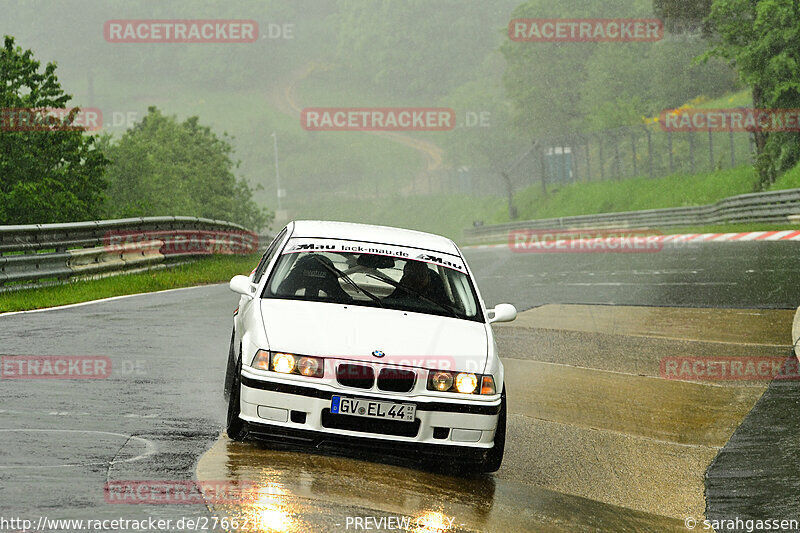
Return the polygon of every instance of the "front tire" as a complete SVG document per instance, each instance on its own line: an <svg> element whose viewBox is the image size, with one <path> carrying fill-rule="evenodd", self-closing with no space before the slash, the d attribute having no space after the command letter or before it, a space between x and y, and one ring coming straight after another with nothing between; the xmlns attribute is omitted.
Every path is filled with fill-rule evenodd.
<svg viewBox="0 0 800 533"><path fill-rule="evenodd" d="M225 400L229 400L233 381L236 363L236 352L234 344L235 342L235 327L232 332L227 362L223 396Z"/></svg>
<svg viewBox="0 0 800 533"><path fill-rule="evenodd" d="M481 471L488 473L495 472L500 468L503 459L506 433L507 419L507 408L506 391L505 384L501 396L501 400L500 411L494 441L494 446L490 448L482 465Z"/></svg>
<svg viewBox="0 0 800 533"><path fill-rule="evenodd" d="M230 391L227 415L227 425L226 429L228 437L235 441L239 441L243 440L246 434L245 424L240 417L241 371L242 368L241 355L236 363Z"/></svg>

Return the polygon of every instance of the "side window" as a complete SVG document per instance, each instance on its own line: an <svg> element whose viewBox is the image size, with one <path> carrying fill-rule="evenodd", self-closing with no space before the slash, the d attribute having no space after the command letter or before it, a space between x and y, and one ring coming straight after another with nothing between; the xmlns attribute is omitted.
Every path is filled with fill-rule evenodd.
<svg viewBox="0 0 800 533"><path fill-rule="evenodd" d="M263 276L267 267L278 250L279 246L283 239L286 233L286 229L284 229L272 242L264 254L254 273L253 282L257 284Z"/></svg>

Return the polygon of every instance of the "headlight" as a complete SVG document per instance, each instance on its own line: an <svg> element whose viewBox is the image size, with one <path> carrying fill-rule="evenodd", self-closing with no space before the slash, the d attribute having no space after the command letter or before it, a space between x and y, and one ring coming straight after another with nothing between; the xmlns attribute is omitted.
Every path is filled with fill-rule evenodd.
<svg viewBox="0 0 800 533"><path fill-rule="evenodd" d="M448 390L452 387L453 383L453 377L451 373L447 372L436 372L431 374L429 382L433 387L436 390L444 392Z"/></svg>
<svg viewBox="0 0 800 533"><path fill-rule="evenodd" d="M274 353L272 356L271 369L276 372L289 374L295 370L295 360L293 355L285 353Z"/></svg>
<svg viewBox="0 0 800 533"><path fill-rule="evenodd" d="M268 352L264 350L259 350L254 359L252 367L262 370L268 370L279 373L301 375L307 377L315 377L319 378L323 377L324 371L324 359L317 357L303 356L282 352Z"/></svg>
<svg viewBox="0 0 800 533"><path fill-rule="evenodd" d="M455 386L457 391L463 394L472 394L477 387L478 379L475 374L469 373L459 373L455 379Z"/></svg>
<svg viewBox="0 0 800 533"><path fill-rule="evenodd" d="M322 373L321 370L320 359L311 357L301 357L297 363L298 372L302 375L309 377L321 377Z"/></svg>
<svg viewBox="0 0 800 533"><path fill-rule="evenodd" d="M493 377L489 375L476 374L467 372L462 372L458 373L438 370L429 370L427 389L432 391L457 393L466 394L473 394L492 395L496 393Z"/></svg>

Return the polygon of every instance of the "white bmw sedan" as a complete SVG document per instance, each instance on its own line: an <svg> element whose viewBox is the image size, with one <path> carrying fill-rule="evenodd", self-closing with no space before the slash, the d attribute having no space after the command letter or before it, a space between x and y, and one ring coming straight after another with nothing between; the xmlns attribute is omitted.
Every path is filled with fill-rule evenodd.
<svg viewBox="0 0 800 533"><path fill-rule="evenodd" d="M426 233L387 227L335 222L299 221L289 223L272 242L250 276L235 276L229 287L241 296L234 318L225 387L228 402L227 433L234 441L250 437L324 447L364 447L383 453L427 456L470 463L476 471L495 472L500 466L504 450L507 405L502 368L490 323L514 320L517 311L509 303L487 310L460 250L450 239Z"/></svg>

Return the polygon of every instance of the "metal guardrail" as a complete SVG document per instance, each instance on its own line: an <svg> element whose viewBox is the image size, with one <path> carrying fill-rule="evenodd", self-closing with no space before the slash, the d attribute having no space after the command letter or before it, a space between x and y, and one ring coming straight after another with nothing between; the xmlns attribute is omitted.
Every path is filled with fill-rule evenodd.
<svg viewBox="0 0 800 533"><path fill-rule="evenodd" d="M186 259L215 253L236 254L254 253L258 248L258 236L243 226L225 221L193 217L169 216L54 224L0 226L0 291L37 285L44 280L63 281L71 278L111 274L163 267L172 258Z"/></svg>
<svg viewBox="0 0 800 533"><path fill-rule="evenodd" d="M469 228L464 231L465 240L471 244L496 242L507 239L512 230L562 229L586 229L663 228L687 226L701 226L734 223L787 223L795 221L795 215L800 214L800 189L788 189L788 190L746 194L726 198L714 204L692 207L685 207L551 218Z"/></svg>

